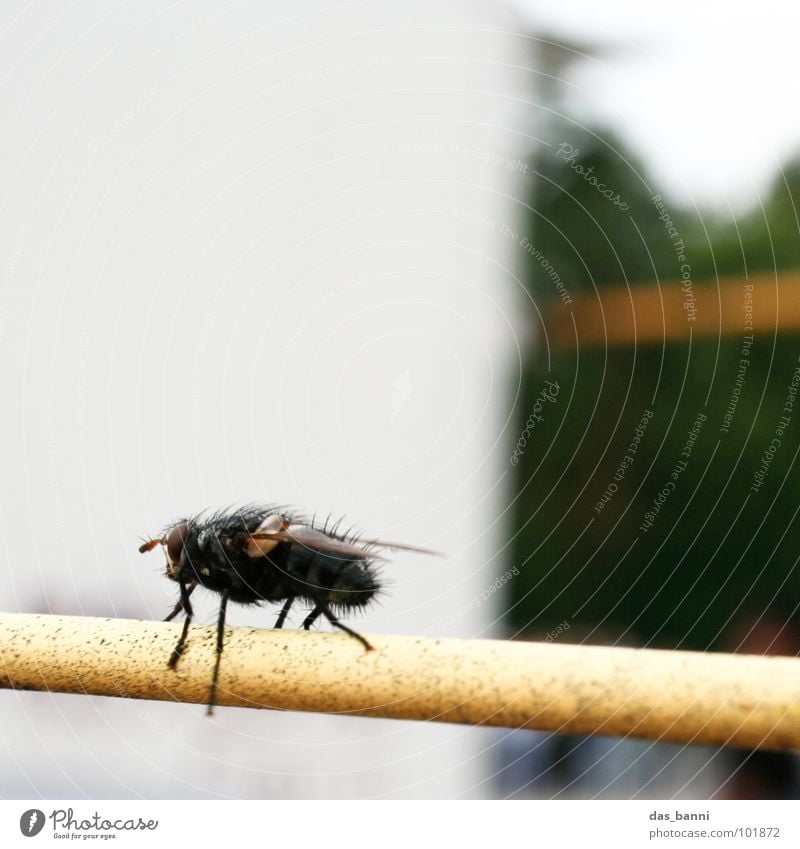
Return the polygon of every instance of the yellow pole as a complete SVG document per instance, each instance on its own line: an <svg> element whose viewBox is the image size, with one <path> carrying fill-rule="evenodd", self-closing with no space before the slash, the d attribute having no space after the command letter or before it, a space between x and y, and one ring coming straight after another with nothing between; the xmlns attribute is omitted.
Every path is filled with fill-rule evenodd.
<svg viewBox="0 0 800 849"><path fill-rule="evenodd" d="M367 635L375 650L367 653L357 641L343 634L234 628L226 631L218 694L218 704L499 726L774 749L800 748L800 659L488 640L469 640ZM0 614L0 687L206 703L215 650L215 628L192 626L185 655L174 672L166 666L181 626L173 623L44 615Z"/></svg>

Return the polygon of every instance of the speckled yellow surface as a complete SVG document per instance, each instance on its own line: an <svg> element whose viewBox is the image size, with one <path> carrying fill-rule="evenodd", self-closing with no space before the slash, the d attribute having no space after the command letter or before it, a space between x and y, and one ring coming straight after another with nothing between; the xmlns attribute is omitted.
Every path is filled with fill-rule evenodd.
<svg viewBox="0 0 800 849"><path fill-rule="evenodd" d="M377 650L367 653L357 641L343 634L228 628L218 690L218 704L478 724L768 748L800 748L800 659L479 640L465 640L366 635ZM191 627L186 652L175 672L166 665L181 628L179 623L0 613L0 687L206 703L217 637L214 627Z"/></svg>

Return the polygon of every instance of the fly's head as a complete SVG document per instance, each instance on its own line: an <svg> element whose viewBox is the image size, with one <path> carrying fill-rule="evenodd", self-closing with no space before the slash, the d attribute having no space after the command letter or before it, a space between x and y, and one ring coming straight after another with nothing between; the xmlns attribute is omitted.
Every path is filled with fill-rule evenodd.
<svg viewBox="0 0 800 849"><path fill-rule="evenodd" d="M160 544L164 550L166 558L166 576L175 581L180 581L186 560L186 542L190 532L190 527L188 522L184 520L177 523L169 528L161 539L148 540L140 546L139 551L143 553L148 552Z"/></svg>
<svg viewBox="0 0 800 849"><path fill-rule="evenodd" d="M189 526L187 522L183 521L169 529L164 538L163 545L166 555L166 576L175 581L180 580L181 574L186 558L185 543L189 533Z"/></svg>

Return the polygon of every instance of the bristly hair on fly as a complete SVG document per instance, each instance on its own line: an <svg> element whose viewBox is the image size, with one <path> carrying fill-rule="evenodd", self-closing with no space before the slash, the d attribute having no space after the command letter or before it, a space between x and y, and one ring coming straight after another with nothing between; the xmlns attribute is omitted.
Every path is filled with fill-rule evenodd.
<svg viewBox="0 0 800 849"><path fill-rule="evenodd" d="M298 599L310 605L311 609L302 624L307 631L321 615L337 628L356 639L369 651L374 649L364 637L341 622L336 614L365 608L382 589L376 562L386 560L379 550L407 551L434 555L438 552L409 545L364 538L352 528L341 532L342 520L332 521L330 516L320 523L315 517L307 518L282 505L248 505L180 519L167 526L160 537L146 540L138 550L144 554L161 544L166 556L166 576L179 585L179 600L164 621L170 621L183 611L186 616L181 634L167 664L174 670L185 651L188 631L193 615L190 596L199 585L220 595L215 663L210 686L207 713L212 714L215 705L220 662L223 649L226 608L229 601L241 604L283 603L274 628L281 628L294 602Z"/></svg>

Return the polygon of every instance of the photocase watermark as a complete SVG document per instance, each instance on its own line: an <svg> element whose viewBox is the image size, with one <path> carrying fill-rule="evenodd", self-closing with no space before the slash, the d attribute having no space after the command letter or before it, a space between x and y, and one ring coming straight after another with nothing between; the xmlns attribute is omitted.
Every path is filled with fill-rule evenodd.
<svg viewBox="0 0 800 849"><path fill-rule="evenodd" d="M782 440L792 420L793 410L800 384L800 365L796 366L791 379L787 387L782 414L777 423L774 431L774 435L769 445L762 455L759 469L754 473L753 480L749 491L756 493L760 490L765 481L774 458L782 444Z"/></svg>
<svg viewBox="0 0 800 849"><path fill-rule="evenodd" d="M196 758L200 758L200 753L198 749L190 744L184 739L162 724L149 715L145 709L133 698L128 690L115 681L115 688L120 697L131 701L136 704L136 714L148 727L149 731L159 736Z"/></svg>
<svg viewBox="0 0 800 849"><path fill-rule="evenodd" d="M570 624L565 620L558 625L546 634L543 641L547 643L551 643L560 637L565 632L570 629Z"/></svg>
<svg viewBox="0 0 800 849"><path fill-rule="evenodd" d="M383 57L370 57L348 60L338 63L318 66L295 74L279 81L262 90L248 93L247 98L248 103L252 104L264 99L271 98L298 85L323 79L357 70L364 70L392 65L395 61L394 57L385 56Z"/></svg>
<svg viewBox="0 0 800 849"><path fill-rule="evenodd" d="M81 328L78 339L76 354L77 362L75 372L75 422L81 430L85 428L88 418L90 380L89 375L90 365L92 361L91 352L92 342L96 335L96 318L90 309L83 314Z"/></svg>
<svg viewBox="0 0 800 849"><path fill-rule="evenodd" d="M48 508L51 519L51 526L54 531L59 531L65 526L63 493L59 471L59 462L61 455L58 443L58 438L60 431L56 410L56 396L57 385L55 381L51 379L47 381L45 414L46 432L46 464L50 488L51 500Z"/></svg>
<svg viewBox="0 0 800 849"><path fill-rule="evenodd" d="M151 243L157 233L169 219L171 214L176 208L178 203L185 194L204 177L206 173L220 162L228 158L232 152L238 148L241 143L240 137L235 137L200 163L184 181L180 184L178 188L163 201L154 219L145 235L136 248L139 253L143 253Z"/></svg>
<svg viewBox="0 0 800 849"><path fill-rule="evenodd" d="M228 15L245 8L249 5L249 0L232 0L210 13L194 20L189 25L190 32L191 31L215 25L220 20Z"/></svg>
<svg viewBox="0 0 800 849"><path fill-rule="evenodd" d="M6 307L9 291L17 269L27 248L29 223L23 223L17 227L11 244L11 248L8 259L0 275L0 338L2 338L6 317Z"/></svg>
<svg viewBox="0 0 800 849"><path fill-rule="evenodd" d="M191 413L190 420L192 433L198 435L207 427L202 415L202 406L207 394L207 387L206 370L204 362L216 320L217 308L216 303L217 295L213 302L206 310L195 336L196 344L194 362L190 378L190 405Z"/></svg>
<svg viewBox="0 0 800 849"><path fill-rule="evenodd" d="M19 824L21 833L27 837L33 837L39 834L43 828L46 820L44 812L39 809L28 809L21 815Z"/></svg>
<svg viewBox="0 0 800 849"><path fill-rule="evenodd" d="M500 576L488 587L470 601L462 605L452 614L447 616L430 629L429 633L436 634L443 628L452 626L457 621L466 615L478 609L504 586L521 573L517 567L513 567Z"/></svg>
<svg viewBox="0 0 800 849"><path fill-rule="evenodd" d="M697 439L708 415L702 413L698 413L694 422L687 434L687 439L677 462L664 486L654 499L652 505L644 515L639 530L645 533L652 527L662 508L672 493L676 491L680 477L687 467Z"/></svg>
<svg viewBox="0 0 800 849"><path fill-rule="evenodd" d="M413 394L413 385L411 371L407 369L392 383L390 426L393 425L397 417L402 409Z"/></svg>
<svg viewBox="0 0 800 849"><path fill-rule="evenodd" d="M621 198L619 194L599 181L594 174L594 166L587 168L579 163L577 159L581 150L566 142L561 142L555 154L562 158L575 172L581 176L602 195L624 212L630 208L628 203Z"/></svg>
<svg viewBox="0 0 800 849"><path fill-rule="evenodd" d="M634 435L628 448L613 476L613 480L609 482L601 497L595 505L594 511L599 514L612 499L618 490L618 484L623 481L628 469L633 465L640 444L650 420L654 415L653 411L646 409L634 431Z"/></svg>
<svg viewBox="0 0 800 849"><path fill-rule="evenodd" d="M330 304L344 295L368 283L368 278L364 276L338 282L335 286L330 289L314 304L313 308L305 312L302 319L296 323L291 336L283 350L285 354L291 353L308 329L315 317L327 310Z"/></svg>
<svg viewBox="0 0 800 849"><path fill-rule="evenodd" d="M106 148L116 140L128 126L145 111L160 92L159 86L153 86L139 99L135 105L124 114L116 119L111 128L103 133L96 134L88 141L88 148L93 154Z"/></svg>
<svg viewBox="0 0 800 849"><path fill-rule="evenodd" d="M540 263L542 268L554 284L557 292L564 306L568 306L573 303L570 295L563 281L558 273L549 261L533 243L525 236L519 238L519 246L524 250L535 260ZM512 238L517 241L515 233Z"/></svg>
<svg viewBox="0 0 800 849"><path fill-rule="evenodd" d="M461 210L455 210L453 213L454 217L469 223L497 232L513 241L533 259L538 262L553 283L564 305L568 306L573 303L570 295L562 279L559 274L546 257L533 243L528 237L517 232L505 223L472 213L468 213Z"/></svg>
<svg viewBox="0 0 800 849"><path fill-rule="evenodd" d="M479 148L472 148L472 154L473 158L493 165L497 165L504 168L509 171L527 175L533 172L530 167L524 160Z"/></svg>
<svg viewBox="0 0 800 849"><path fill-rule="evenodd" d="M323 454L318 443L312 439L309 443L309 453L315 462L319 480L332 491L343 498L355 503L366 504L377 504L404 503L408 501L410 496L405 492L384 493L371 495L359 492L342 485L334 476L323 458Z"/></svg>
<svg viewBox="0 0 800 849"><path fill-rule="evenodd" d="M90 815L80 818L76 817L74 809L70 807L65 809L54 809L47 817L41 809L29 809L20 816L20 832L27 837L34 837L43 830L47 819L51 820L52 836L57 839L83 840L99 838L103 840L116 839L119 832L142 831L155 831L159 825L159 821L155 819L129 818L112 818L103 816L97 811Z"/></svg>
<svg viewBox="0 0 800 849"><path fill-rule="evenodd" d="M728 434L745 381L745 377L751 362L750 355L750 350L754 341L753 328L753 284L744 284L744 335L741 348L737 374L728 404L720 428L720 433Z"/></svg>
<svg viewBox="0 0 800 849"><path fill-rule="evenodd" d="M472 159L492 165L501 167L509 171L526 175L534 173L528 163L519 158L478 147L472 147L449 143L417 143L413 144L399 144L398 153L405 155L444 155Z"/></svg>
<svg viewBox="0 0 800 849"><path fill-rule="evenodd" d="M695 322L697 312L693 288L691 266L688 262L685 251L685 245L676 226L672 220L669 212L664 204L660 195L656 193L651 199L655 204L659 219L663 222L672 243L678 263L680 263L681 287L684 294L684 306L687 316L687 322Z"/></svg>
<svg viewBox="0 0 800 849"><path fill-rule="evenodd" d="M545 386L538 395L533 408L525 423L525 427L519 437L513 453L510 459L511 464L516 466L519 462L519 457L523 455L527 446L527 442L537 423L544 422L542 412L546 403L555 403L560 390L559 382L547 380Z"/></svg>

